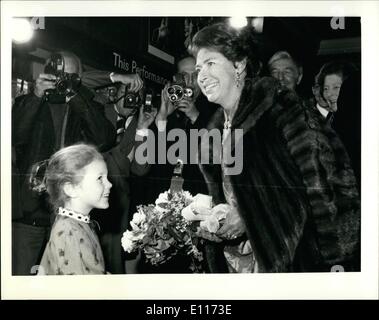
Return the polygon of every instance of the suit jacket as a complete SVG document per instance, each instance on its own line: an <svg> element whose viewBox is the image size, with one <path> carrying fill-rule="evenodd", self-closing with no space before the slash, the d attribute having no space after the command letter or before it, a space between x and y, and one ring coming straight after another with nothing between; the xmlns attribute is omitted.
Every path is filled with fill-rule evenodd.
<svg viewBox="0 0 379 320"><path fill-rule="evenodd" d="M82 84L89 88L93 88L100 87L113 83L112 82L110 78L110 71L92 70L88 70L90 71L83 71L81 76L81 80Z"/></svg>
<svg viewBox="0 0 379 320"><path fill-rule="evenodd" d="M130 200L130 179L132 174L139 176L145 175L149 170L150 166L147 164L140 164L133 159L131 162L128 157L131 151L143 142L135 142L135 137L137 125L137 121L136 116L131 116L133 117L126 130L122 135L120 142L107 152L103 153L108 169L108 176L110 181L113 185L111 190L109 215L100 213L97 219L101 221L101 229L104 231L119 232L124 231L128 228ZM105 109L105 114L107 118L116 128L117 114L112 105L108 105Z"/></svg>
<svg viewBox="0 0 379 320"><path fill-rule="evenodd" d="M342 84L337 103L338 107L333 124L333 127L338 134L346 149L350 157L354 171L356 175L359 186L361 181L361 77L359 73L355 73L346 80Z"/></svg>

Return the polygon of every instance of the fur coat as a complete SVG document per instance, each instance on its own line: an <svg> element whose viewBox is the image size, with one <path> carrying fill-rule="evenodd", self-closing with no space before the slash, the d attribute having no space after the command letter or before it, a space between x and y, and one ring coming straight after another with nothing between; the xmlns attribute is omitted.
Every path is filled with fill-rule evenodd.
<svg viewBox="0 0 379 320"><path fill-rule="evenodd" d="M240 174L223 175L221 169L215 158L220 156L220 151L201 140L200 155L208 151L211 161L207 164L199 164L208 186L209 192L215 204L225 202L222 183L230 183L232 191L237 202L237 209L246 227L246 233L251 242L260 272L309 272L330 271L333 265L342 265L346 271L359 268L360 223L360 202L355 179L346 151L333 130L321 122L310 112L303 107L294 91L281 91L275 78L262 78L253 82L246 81L236 114L232 121L231 128L231 152L236 149L236 143L243 143L243 168ZM223 244L209 243L206 247L206 254L210 272L227 272L223 254ZM222 130L225 121L223 110L218 110L208 125L208 129L216 128ZM243 139L235 141L235 129L243 129Z"/></svg>

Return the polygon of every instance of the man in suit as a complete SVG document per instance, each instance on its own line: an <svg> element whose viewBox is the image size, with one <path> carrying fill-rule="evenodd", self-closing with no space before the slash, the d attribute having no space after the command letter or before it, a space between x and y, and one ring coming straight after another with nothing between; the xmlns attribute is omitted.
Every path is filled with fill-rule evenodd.
<svg viewBox="0 0 379 320"><path fill-rule="evenodd" d="M132 107L125 102L125 96L128 91L125 84L118 83L105 88L108 92L115 92L115 99L113 103L106 104L105 110L105 114L107 118L114 126L117 131L117 137L115 146L110 150L103 154L108 168L109 179L113 185L112 191L110 197L110 206L108 210L108 214L98 212L97 217L100 223L100 239L102 246L107 270L112 273L136 273L136 259L133 258L125 260L121 245L121 238L123 233L129 226L130 191L130 178L132 174L139 176L145 175L149 169L148 163L139 163L134 157L134 153L136 149L143 141L137 141L137 136L146 137L148 133L147 129L153 121L157 112L154 107L151 112L144 112L143 107Z"/></svg>
<svg viewBox="0 0 379 320"><path fill-rule="evenodd" d="M310 108L316 110L321 122L329 123L330 125L333 118L333 114L334 112L330 109L326 100L322 97L319 83L318 82L318 75L315 76L314 84L312 85L312 89L313 97L310 98L303 101L306 108Z"/></svg>

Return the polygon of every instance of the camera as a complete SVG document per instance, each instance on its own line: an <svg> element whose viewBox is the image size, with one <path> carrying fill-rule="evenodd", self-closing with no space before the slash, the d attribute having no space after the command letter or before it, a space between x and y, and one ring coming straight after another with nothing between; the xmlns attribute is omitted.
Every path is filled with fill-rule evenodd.
<svg viewBox="0 0 379 320"><path fill-rule="evenodd" d="M45 91L45 96L48 101L52 103L63 103L66 101L66 97L72 96L76 94L81 84L81 80L78 74L74 73L65 73L65 64L64 59L62 55L58 53L54 53L51 57L49 62L46 66L44 72L56 76L55 85L55 89L49 89Z"/></svg>
<svg viewBox="0 0 379 320"><path fill-rule="evenodd" d="M189 99L193 99L194 95L194 91L193 86L186 81L185 74L181 73L179 73L174 76L174 82L167 88L167 92L169 100L173 103L176 103L180 101L185 98Z"/></svg>
<svg viewBox="0 0 379 320"><path fill-rule="evenodd" d="M155 93L151 90L148 90L145 94L144 112L149 112L149 114L152 110L153 105L156 103L156 99L161 96L159 96L154 94Z"/></svg>
<svg viewBox="0 0 379 320"><path fill-rule="evenodd" d="M144 88L137 92L132 92L125 88L125 92L123 92L123 85L119 84L96 89L97 93L102 95L105 99L105 104L114 104L118 103L121 99L125 99L123 101L122 108L131 109L137 110L142 107L144 112L151 112L153 106L159 103L160 95L155 94L154 90Z"/></svg>
<svg viewBox="0 0 379 320"><path fill-rule="evenodd" d="M124 103L123 107L125 108L134 109L138 109L142 104L142 99L140 93L141 92L127 92L124 97Z"/></svg>
<svg viewBox="0 0 379 320"><path fill-rule="evenodd" d="M152 110L153 105L157 103L157 99L161 96L156 95L152 89L147 89L145 90L141 90L138 92L128 92L125 94L123 107L125 108L134 109L138 109L143 106L143 112L151 112Z"/></svg>

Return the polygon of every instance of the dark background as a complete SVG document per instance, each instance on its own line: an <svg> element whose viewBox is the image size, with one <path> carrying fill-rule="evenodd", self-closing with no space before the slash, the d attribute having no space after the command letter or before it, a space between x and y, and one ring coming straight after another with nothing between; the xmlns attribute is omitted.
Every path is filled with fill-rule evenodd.
<svg viewBox="0 0 379 320"><path fill-rule="evenodd" d="M45 17L45 30L36 30L34 38L28 43L23 45L13 44L13 73L12 78L22 78L28 81L33 81L30 65L31 60L43 63L46 57L30 54L39 48L49 51L64 49L74 51L82 60L85 65L98 69L117 70L113 65L113 52L117 52L129 60L134 59L138 61L138 65L146 65L147 69L170 80L175 70L175 66L147 52L149 41L150 17ZM257 35L264 44L262 55L262 59L265 64L273 53L279 50L287 50L304 65L304 77L298 91L305 96L310 96L313 78L323 63L335 59L346 59L353 62L360 68L361 60L360 44L361 26L359 17L345 17L345 28L334 30L331 26L331 17L264 17L263 33ZM168 21L169 35L169 48L168 53L178 58L185 52L184 41L184 22L185 18L192 20L196 30L206 25L225 20L225 17L169 17ZM355 47L344 44L343 39L354 39ZM153 17L155 23L163 17ZM324 48L327 41L332 48Z"/></svg>

